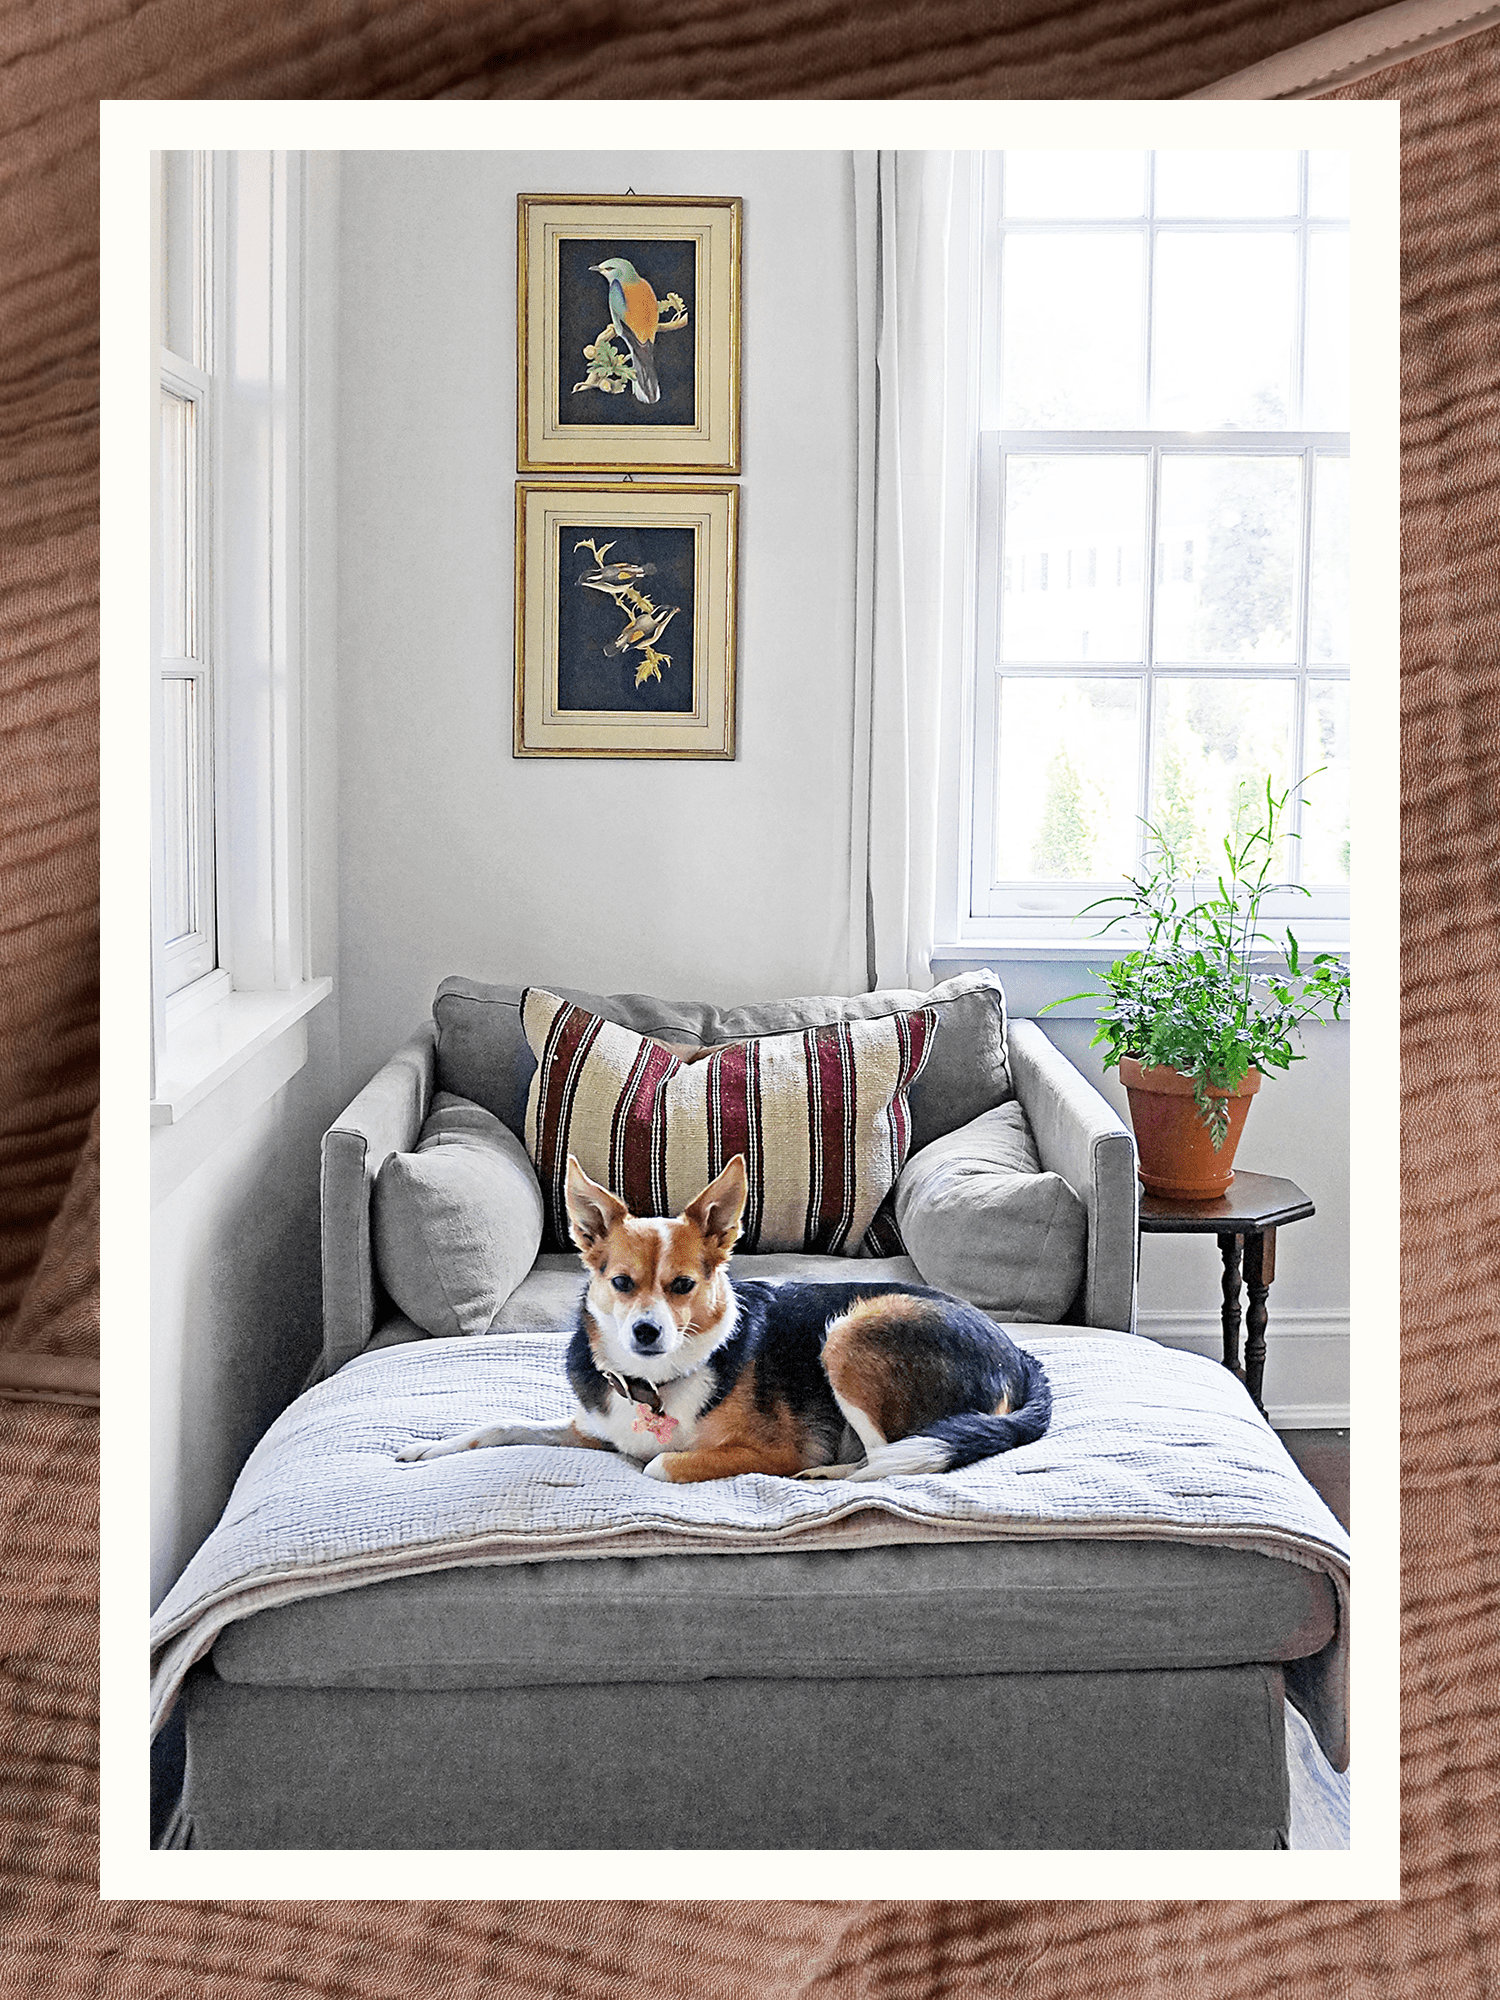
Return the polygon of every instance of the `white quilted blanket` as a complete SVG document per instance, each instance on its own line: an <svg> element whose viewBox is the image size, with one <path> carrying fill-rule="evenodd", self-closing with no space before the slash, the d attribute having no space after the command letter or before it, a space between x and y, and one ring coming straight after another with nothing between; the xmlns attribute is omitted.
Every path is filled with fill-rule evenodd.
<svg viewBox="0 0 1500 2000"><path fill-rule="evenodd" d="M611 1453L510 1447L404 1466L394 1455L405 1444L458 1432L505 1412L550 1420L568 1411L561 1336L429 1340L366 1354L299 1398L273 1425L246 1464L219 1522L153 1619L153 1728L165 1720L184 1675L226 1624L273 1605L401 1574L460 1565L643 1554L768 1551L920 1540L1090 1536L1197 1541L1252 1549L1326 1572L1339 1598L1339 1632L1320 1655L1288 1667L1288 1689L1336 1770L1347 1767L1348 1540L1254 1408L1240 1383L1216 1363L1138 1338L1016 1328L1047 1368L1055 1395L1052 1427L1040 1442L957 1472L847 1485L755 1475L696 1485L662 1485Z"/></svg>

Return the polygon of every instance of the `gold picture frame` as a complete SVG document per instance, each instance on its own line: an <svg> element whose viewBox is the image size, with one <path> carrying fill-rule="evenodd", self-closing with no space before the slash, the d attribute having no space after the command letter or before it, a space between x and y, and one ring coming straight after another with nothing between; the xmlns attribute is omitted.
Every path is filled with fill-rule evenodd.
<svg viewBox="0 0 1500 2000"><path fill-rule="evenodd" d="M740 198L520 194L518 198L518 471L738 474L740 442Z"/></svg>
<svg viewBox="0 0 1500 2000"><path fill-rule="evenodd" d="M738 488L720 485L607 483L543 484L518 481L516 503L514 755L729 760L735 756L735 673Z"/></svg>

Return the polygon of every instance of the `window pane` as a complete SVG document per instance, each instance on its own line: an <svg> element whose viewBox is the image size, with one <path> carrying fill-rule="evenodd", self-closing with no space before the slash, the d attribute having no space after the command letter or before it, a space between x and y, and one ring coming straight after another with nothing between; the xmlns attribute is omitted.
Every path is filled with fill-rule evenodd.
<svg viewBox="0 0 1500 2000"><path fill-rule="evenodd" d="M195 508L194 445L195 408L189 400L163 389L161 399L161 457L162 649L164 657L188 657L194 653L193 562Z"/></svg>
<svg viewBox="0 0 1500 2000"><path fill-rule="evenodd" d="M1321 455L1316 460L1309 629L1309 660L1317 662L1347 662L1349 658L1349 552L1350 462L1347 458Z"/></svg>
<svg viewBox="0 0 1500 2000"><path fill-rule="evenodd" d="M996 880L1112 879L1132 870L1137 847L1137 755L1140 685L1135 679L1006 679L999 683L999 742L995 861Z"/></svg>
<svg viewBox="0 0 1500 2000"><path fill-rule="evenodd" d="M198 818L199 720L196 684L192 679L164 679L162 684L163 754L164 911L166 944L194 933L198 928Z"/></svg>
<svg viewBox="0 0 1500 2000"><path fill-rule="evenodd" d="M1163 151L1156 154L1156 214L1163 216L1205 218L1278 217L1298 213L1298 154L1294 151L1213 151Z"/></svg>
<svg viewBox="0 0 1500 2000"><path fill-rule="evenodd" d="M1063 152L1006 150L1003 160L1004 212L1008 217L1053 219L1130 217L1144 213L1145 153L1120 151Z"/></svg>
<svg viewBox="0 0 1500 2000"><path fill-rule="evenodd" d="M1006 461L1001 607L1001 650L1005 660L1137 660L1142 659L1146 460L1142 456L1094 455L1043 458L1011 454Z"/></svg>
<svg viewBox="0 0 1500 2000"><path fill-rule="evenodd" d="M1309 214L1316 217L1348 218L1350 213L1350 156L1346 151L1314 150L1309 153Z"/></svg>
<svg viewBox="0 0 1500 2000"><path fill-rule="evenodd" d="M1346 430L1350 420L1350 288L1349 239L1345 231L1312 232L1308 245L1307 359L1304 398L1304 423L1311 429Z"/></svg>
<svg viewBox="0 0 1500 2000"><path fill-rule="evenodd" d="M1135 426L1141 417L1144 238L1134 231L1116 235L1010 234L1005 238L1002 269L1002 421L1006 427L1079 429Z"/></svg>
<svg viewBox="0 0 1500 2000"><path fill-rule="evenodd" d="M1289 663L1295 660L1295 571L1298 536L1300 460L1282 457L1203 457L1166 454L1162 460L1158 513L1155 654L1158 662Z"/></svg>
<svg viewBox="0 0 1500 2000"><path fill-rule="evenodd" d="M1303 757L1310 776L1303 790L1300 856L1302 882L1311 885L1340 885L1348 881L1350 869L1350 768L1349 745L1350 693L1347 681L1312 682L1309 686Z"/></svg>
<svg viewBox="0 0 1500 2000"><path fill-rule="evenodd" d="M1166 428L1185 429L1282 427L1289 423L1295 310L1295 237L1279 233L1244 235L1165 231L1157 238L1155 280L1154 422Z"/></svg>
<svg viewBox="0 0 1500 2000"><path fill-rule="evenodd" d="M198 155L188 152L165 152L162 156L163 227L162 240L162 340L169 349L200 367L205 367L202 302L202 225Z"/></svg>
<svg viewBox="0 0 1500 2000"><path fill-rule="evenodd" d="M1295 688L1293 682L1264 682L1216 677L1159 681L1156 687L1149 819L1162 832L1182 871L1214 869L1222 859L1222 841L1236 829L1236 813L1261 807L1268 776L1278 793L1287 789ZM1278 867L1287 866L1284 852L1278 858Z"/></svg>

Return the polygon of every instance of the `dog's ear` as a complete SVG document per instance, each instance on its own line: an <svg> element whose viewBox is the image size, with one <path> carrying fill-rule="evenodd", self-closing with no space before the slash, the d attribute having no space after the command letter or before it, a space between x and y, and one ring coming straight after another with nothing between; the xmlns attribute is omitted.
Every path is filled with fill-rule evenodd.
<svg viewBox="0 0 1500 2000"><path fill-rule="evenodd" d="M684 1211L684 1219L698 1227L708 1248L728 1256L740 1232L740 1224L748 1193L747 1171L744 1155L736 1154L719 1175Z"/></svg>
<svg viewBox="0 0 1500 2000"><path fill-rule="evenodd" d="M565 1195L570 1233L576 1246L585 1254L596 1247L628 1213L626 1205L607 1189L592 1180L582 1169L574 1156L570 1154L567 1161Z"/></svg>

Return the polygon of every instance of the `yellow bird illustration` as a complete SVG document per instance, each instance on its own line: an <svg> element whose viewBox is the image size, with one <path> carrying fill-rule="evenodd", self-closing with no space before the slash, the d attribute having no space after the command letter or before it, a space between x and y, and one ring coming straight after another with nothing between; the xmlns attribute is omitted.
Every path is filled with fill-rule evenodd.
<svg viewBox="0 0 1500 2000"><path fill-rule="evenodd" d="M607 564L603 558L616 544L612 542L599 546L593 539L575 543L575 553L586 548L595 556L595 567L576 578L578 585L598 590L616 597L643 577L655 574L655 565L651 563L635 563L618 560Z"/></svg>
<svg viewBox="0 0 1500 2000"><path fill-rule="evenodd" d="M604 654L618 658L633 647L652 648L680 607L672 605L659 608L647 602L636 612L618 635L603 647Z"/></svg>

